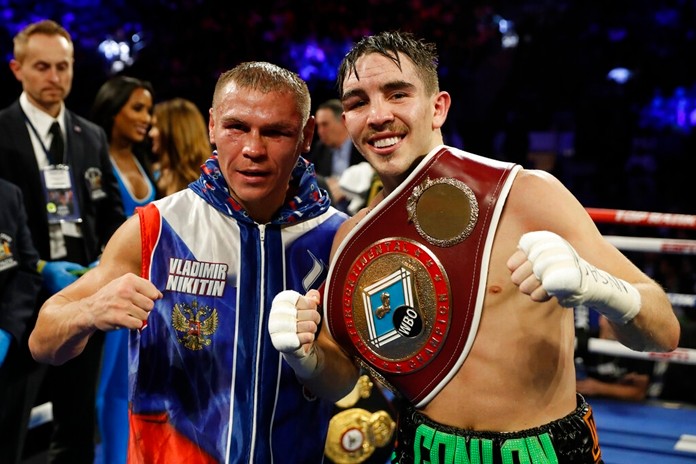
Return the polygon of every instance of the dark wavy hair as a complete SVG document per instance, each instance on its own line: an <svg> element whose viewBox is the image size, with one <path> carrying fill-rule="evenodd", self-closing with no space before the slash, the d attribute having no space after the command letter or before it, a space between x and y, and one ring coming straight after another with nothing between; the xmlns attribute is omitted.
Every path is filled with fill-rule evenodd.
<svg viewBox="0 0 696 464"><path fill-rule="evenodd" d="M90 119L105 130L108 140L111 141L112 131L115 117L127 103L133 91L140 88L148 90L154 99L154 92L152 84L148 81L143 80L132 77L119 75L111 78L104 83L100 88L97 93L90 112Z"/></svg>
<svg viewBox="0 0 696 464"><path fill-rule="evenodd" d="M380 54L390 59L401 69L401 60L403 56L408 57L414 64L417 72L425 86L425 90L431 94L439 92L439 82L437 73L438 59L437 49L435 44L415 37L412 33L399 31L388 31L364 37L354 45L341 62L337 78L337 88L339 95L343 95L343 83L350 74L354 74L357 80L361 79L355 66L357 61L360 57L374 53Z"/></svg>
<svg viewBox="0 0 696 464"><path fill-rule="evenodd" d="M112 133L115 117L127 103L134 90L142 88L148 90L154 100L154 92L152 84L148 81L128 76L119 75L111 78L104 83L98 91L92 106L90 114L90 119L104 129L109 143L111 143ZM143 165L150 180L155 183L152 173L152 158L148 136L144 141L133 146L133 153L138 161Z"/></svg>

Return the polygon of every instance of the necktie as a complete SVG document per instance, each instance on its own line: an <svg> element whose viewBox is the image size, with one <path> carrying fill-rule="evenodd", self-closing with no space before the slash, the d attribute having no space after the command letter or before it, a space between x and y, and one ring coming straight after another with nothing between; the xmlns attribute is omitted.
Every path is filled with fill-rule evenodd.
<svg viewBox="0 0 696 464"><path fill-rule="evenodd" d="M54 122L50 128L50 132L52 135L52 141L49 149L49 153L51 157L51 164L59 164L63 162L64 156L64 145L63 136L58 122Z"/></svg>

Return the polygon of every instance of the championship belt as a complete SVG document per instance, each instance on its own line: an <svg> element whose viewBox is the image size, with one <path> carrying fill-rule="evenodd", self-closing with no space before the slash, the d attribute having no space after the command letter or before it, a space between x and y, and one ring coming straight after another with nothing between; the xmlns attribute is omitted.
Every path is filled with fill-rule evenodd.
<svg viewBox="0 0 696 464"><path fill-rule="evenodd" d="M389 444L395 430L396 424L386 411L381 410L373 413L360 408L353 408L338 413L330 420L325 449L326 456L337 464L355 464L364 462L372 456L376 448L383 447Z"/></svg>
<svg viewBox="0 0 696 464"><path fill-rule="evenodd" d="M393 411L379 386L375 387L368 375L361 375L353 390L343 398L335 403L336 407L343 410L334 415L330 421L325 444L325 456L328 461L334 464L385 463L393 449L393 438L396 428L396 424L392 417Z"/></svg>
<svg viewBox="0 0 696 464"><path fill-rule="evenodd" d="M492 242L505 200L519 166L484 158L441 145L430 152L404 182L372 211L350 232L336 252L327 281L324 297L324 315L333 338L379 380L418 407L424 406L444 387L464 361L474 341L482 309Z"/></svg>

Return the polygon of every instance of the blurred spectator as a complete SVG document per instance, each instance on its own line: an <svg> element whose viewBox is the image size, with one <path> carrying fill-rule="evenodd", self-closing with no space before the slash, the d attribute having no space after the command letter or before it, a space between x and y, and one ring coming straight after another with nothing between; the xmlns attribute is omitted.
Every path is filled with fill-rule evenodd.
<svg viewBox="0 0 696 464"><path fill-rule="evenodd" d="M344 212L353 215L368 204L375 195L381 191L382 184L376 172L367 161L350 166L344 171L339 180L339 187L345 196L347 202Z"/></svg>
<svg viewBox="0 0 696 464"><path fill-rule="evenodd" d="M578 371L576 386L578 392L588 397L602 397L633 401L642 401L646 398L653 368L654 362L594 353L583 353L582 358L582 365L585 372ZM602 339L617 340L612 328L605 316L599 316L598 338Z"/></svg>
<svg viewBox="0 0 696 464"><path fill-rule="evenodd" d="M116 76L105 82L98 91L91 112L91 119L104 129L109 141L109 152L115 174L118 180L126 215L132 215L135 207L145 205L155 198L155 187L151 177L146 139L152 118L154 91L150 82L126 76Z"/></svg>
<svg viewBox="0 0 696 464"><path fill-rule="evenodd" d="M320 104L317 108L315 115L318 139L306 158L314 164L319 186L326 189L329 193L333 205L342 211L347 212L350 199L340 185L340 177L348 167L365 161L352 142L342 120L343 107L339 99L331 99ZM368 180L372 178L372 171L365 176Z"/></svg>
<svg viewBox="0 0 696 464"><path fill-rule="evenodd" d="M687 364L669 363L662 377L662 389L659 395L660 400L681 402L685 402L696 406L696 390L694 387L692 379L696 378L696 366ZM680 319L681 327L681 333L679 347L685 348L696 349L696 308L692 307L685 309L685 315Z"/></svg>
<svg viewBox="0 0 696 464"><path fill-rule="evenodd" d="M159 197L169 195L185 188L200 176L200 167L211 154L211 147L208 136L207 126L201 112L193 102L182 98L175 98L155 104L151 128L148 134L152 141L152 151L156 160L153 164L153 170Z"/></svg>

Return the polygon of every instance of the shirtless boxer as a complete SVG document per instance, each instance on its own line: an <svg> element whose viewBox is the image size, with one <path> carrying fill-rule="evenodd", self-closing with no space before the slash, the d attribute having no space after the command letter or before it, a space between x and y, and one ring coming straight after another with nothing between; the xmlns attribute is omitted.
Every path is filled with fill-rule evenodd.
<svg viewBox="0 0 696 464"><path fill-rule="evenodd" d="M356 146L379 174L385 189L369 206L342 225L333 244L331 268L324 295L324 316L328 330L321 331L318 339L331 338L402 397L395 462L550 463L602 463L591 407L575 391L573 305L586 304L609 318L621 342L634 350L671 351L678 345L679 325L664 291L603 238L578 200L552 175L477 156L443 144L442 130L450 105L450 95L438 88L436 47L405 33L387 33L364 38L347 54L339 69L338 86L344 109L343 119ZM379 320L374 313L384 293L388 291L392 315ZM303 349L292 362L306 369L317 350ZM277 299L295 301L299 296L281 293ZM274 344L282 351L291 351L296 345ZM302 375L319 375L320 368Z"/></svg>

